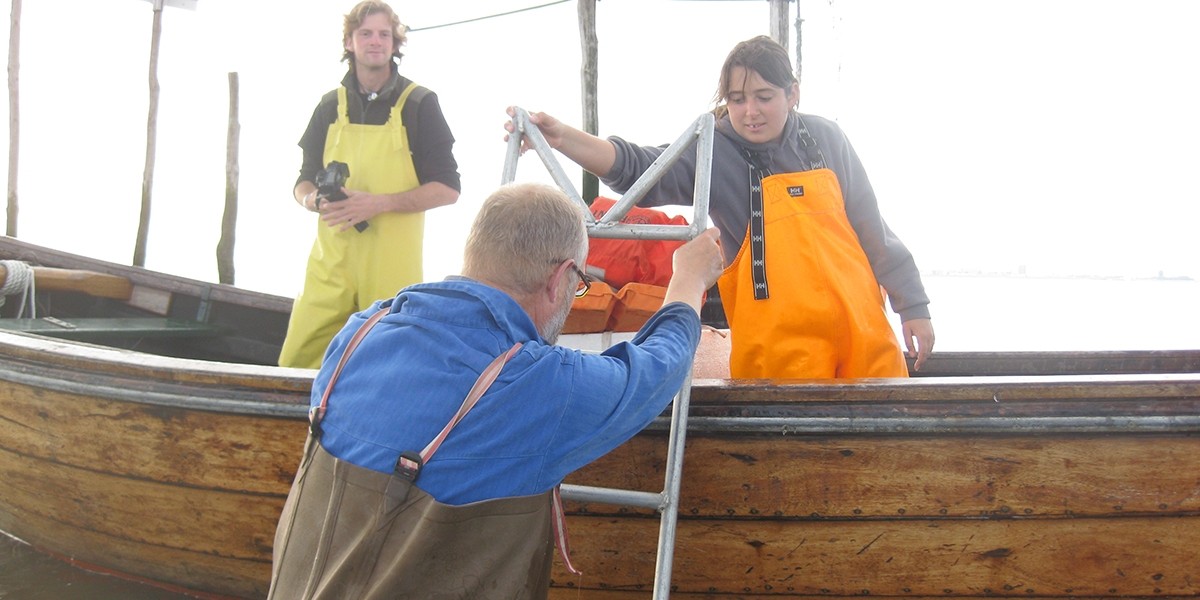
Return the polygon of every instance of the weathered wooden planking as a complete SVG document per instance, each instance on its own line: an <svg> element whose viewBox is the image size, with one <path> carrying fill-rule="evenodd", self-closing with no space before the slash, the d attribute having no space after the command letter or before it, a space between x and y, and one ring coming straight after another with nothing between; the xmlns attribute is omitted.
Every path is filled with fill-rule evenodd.
<svg viewBox="0 0 1200 600"><path fill-rule="evenodd" d="M86 393L88 387L95 387L98 395L103 395L108 387L126 392L120 396L132 398L133 393L166 395L175 404L186 407L209 397L233 403L270 403L286 406L306 405L314 371L201 360L190 360L126 350L121 350L30 335L22 335L0 331L0 356L11 363L6 371L21 374L20 379L35 380L35 385L55 389L77 389ZM238 412L254 412L249 406Z"/></svg>
<svg viewBox="0 0 1200 600"><path fill-rule="evenodd" d="M548 600L646 600L652 597L650 590L609 590L579 589L573 580L561 586L550 587ZM737 593L692 593L672 590L669 597L672 600L831 600L842 597L827 594L817 595L791 594L781 594L777 593L769 595ZM940 595L931 597L905 596L906 600L962 600L969 597L950 595ZM862 596L852 596L861 600Z"/></svg>
<svg viewBox="0 0 1200 600"><path fill-rule="evenodd" d="M1194 516L1175 518L1139 517L1118 518L825 521L682 520L679 524L672 585L676 591L724 598L737 595L865 596L1078 597L1180 597L1200 595L1200 553L1200 518ZM637 590L647 593L652 588L657 520L601 517L576 517L569 523L573 562L584 574L572 577L558 563L552 576L556 586L572 586L589 598L588 590Z"/></svg>
<svg viewBox="0 0 1200 600"><path fill-rule="evenodd" d="M142 286L175 294L204 298L212 302L222 302L261 310L265 313L289 314L293 299L235 287L230 285L209 283L183 277L86 257L29 243L6 236L0 236L0 258L21 260L33 265L69 269L80 269L122 277L130 281L135 287Z"/></svg>
<svg viewBox="0 0 1200 600"><path fill-rule="evenodd" d="M132 292L132 283L125 277L77 269L64 269L48 267L32 267L32 274L38 291L76 291L99 297L128 300ZM6 283L9 275L8 270L4 265L0 265L0 284Z"/></svg>
<svg viewBox="0 0 1200 600"><path fill-rule="evenodd" d="M310 380L291 370L185 361L10 335L0 389L7 410L0 418L0 480L5 484L0 499L0 528L41 548L99 567L195 589L252 598L264 596L269 580L271 549L277 519L297 465L307 429L303 416Z"/></svg>
<svg viewBox="0 0 1200 600"><path fill-rule="evenodd" d="M7 487L4 503L21 509L27 515L35 515L78 528L153 546L170 547L243 559L269 559L272 535L264 532L273 528L284 501L284 495L252 494L166 484L20 456L5 451L0 469ZM230 532L240 532L245 535L231 536Z"/></svg>
<svg viewBox="0 0 1200 600"><path fill-rule="evenodd" d="M919 436L779 436L690 435L687 440L679 512L686 517L823 519L884 517L1083 516L1135 514L1161 515L1200 514L1199 434L1079 434L1075 435ZM567 483L657 492L662 490L666 448L665 437L643 434L568 477ZM602 514L622 514L639 511L601 504L568 504L571 510Z"/></svg>
<svg viewBox="0 0 1200 600"><path fill-rule="evenodd" d="M67 273L88 272L88 278L123 282L124 290L115 289L105 294L118 299L102 298L82 293L81 284L38 286L39 315L74 322L78 319L135 319L164 317L176 322L200 323L209 335L199 336L200 327L171 328L169 338L161 328L140 336L125 323L118 327L101 327L78 339L114 347L134 348L143 353L218 361L265 365L275 364L285 333L292 299L150 271L145 269L91 259L0 237L0 257L26 261L50 272L60 269ZM12 303L2 313L16 317ZM60 335L77 335L81 332L56 331Z"/></svg>
<svg viewBox="0 0 1200 600"><path fill-rule="evenodd" d="M0 451L0 477L7 489L0 497L0 529L36 545L88 564L189 588L251 598L264 596L269 579L273 533L284 498L189 488L117 476Z"/></svg>
<svg viewBox="0 0 1200 600"><path fill-rule="evenodd" d="M797 407L813 416L826 414L814 411L826 402L831 414L851 416L874 405L887 414L896 414L897 407L907 414L926 414L942 416L961 416L946 410L964 410L972 414L1005 415L1020 411L1029 416L1050 416L1060 414L1095 414L1097 410L1137 410L1141 404L1148 403L1145 408L1163 409L1177 406L1176 413L1193 415L1200 402L1200 373L1177 374L1140 373L1136 374L1102 375L998 376L817 381L720 380L708 379L694 382L691 399L693 408L700 409L707 405L722 407L763 406Z"/></svg>
<svg viewBox="0 0 1200 600"><path fill-rule="evenodd" d="M942 380L769 385L755 382L697 381L683 483L683 504L674 598L790 597L876 594L945 597L990 595L1059 596L1197 595L1174 582L1178 546L1194 546L1194 536L1179 542L1171 527L1194 531L1200 482L1194 474L1200 382L1196 376L1141 375L1132 377L960 378ZM274 526L306 433L303 418L310 373L174 360L63 343L37 342L6 335L3 392L12 405L0 419L0 478L17 484L0 496L0 527L45 547L97 565L210 591L260 597L266 588ZM617 507L572 505L569 526L583 580L555 571L561 589L578 597L622 598L621 588L646 598L652 583L658 520ZM571 478L571 482L660 490L665 436L649 431ZM1085 570L1079 575L1094 588L1074 587L1068 559L1081 559L1145 579L1120 561L1166 565L1156 574L1161 592L1128 585L1093 593L1105 579ZM975 552L996 563L992 580L939 563L951 547L969 542L994 548ZM888 528L869 549L895 552L880 569L842 555L874 531L863 526ZM788 565L778 550L801 542L822 552L791 554L807 560ZM890 435L871 428L893 420L929 430ZM861 569L874 569L892 579L862 581ZM1101 427L1077 429L1074 419L1100 419ZM1067 575L1046 580L1054 557ZM1080 550L1095 535L1108 536L1094 551ZM1047 559L1035 554L1057 543L1060 555ZM1028 560L1046 566L1046 573L1022 571ZM894 580L909 583L894 594L885 586ZM1066 418L1049 429L1026 426ZM900 575L921 568L917 581ZM837 571L845 563L859 565L857 570ZM918 565L923 554L938 560Z"/></svg>
<svg viewBox="0 0 1200 600"><path fill-rule="evenodd" d="M302 420L245 415L232 415L162 406L107 400L7 383L4 388L8 395L4 416L0 421L0 448L37 460L81 468L93 472L157 482L178 484L189 488L221 490L260 495L286 495L300 457L307 429Z"/></svg>
<svg viewBox="0 0 1200 600"><path fill-rule="evenodd" d="M269 581L271 550L275 526L294 473L307 430L302 420L246 415L233 415L112 401L6 383L7 413L0 421L0 478L6 489L0 497L0 528L34 544L100 567L201 590L252 598L264 596Z"/></svg>
<svg viewBox="0 0 1200 600"><path fill-rule="evenodd" d="M1112 351L1021 351L999 352L934 352L919 373L911 370L913 360L909 359L910 373L917 377L986 376L1021 376L1079 374L1193 373L1200 373L1200 349L1186 350Z"/></svg>

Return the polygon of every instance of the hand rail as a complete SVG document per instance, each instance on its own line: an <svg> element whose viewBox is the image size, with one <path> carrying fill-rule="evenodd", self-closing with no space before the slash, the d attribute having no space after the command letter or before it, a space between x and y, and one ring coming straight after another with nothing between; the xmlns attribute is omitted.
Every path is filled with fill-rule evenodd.
<svg viewBox="0 0 1200 600"><path fill-rule="evenodd" d="M621 198L598 221L587 211L588 233L590 237L613 239L691 240L707 228L715 119L712 114L706 113L698 117L647 169ZM693 144L697 156L693 202L693 215L688 225L625 224L620 222L628 213L679 160ZM523 137L539 157L554 181L572 200L586 209L588 205L582 198L557 160L555 153L537 127L530 123L528 112L519 107L514 107L513 125L515 130L509 137L508 146L502 178L502 184L514 182Z"/></svg>

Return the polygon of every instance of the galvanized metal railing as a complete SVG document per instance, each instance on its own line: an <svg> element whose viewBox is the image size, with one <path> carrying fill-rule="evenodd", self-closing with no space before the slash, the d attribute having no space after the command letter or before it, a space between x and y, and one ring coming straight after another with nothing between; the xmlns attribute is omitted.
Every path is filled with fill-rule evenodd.
<svg viewBox="0 0 1200 600"><path fill-rule="evenodd" d="M703 114L660 155L625 194L599 220L594 217L558 162L540 130L530 122L526 111L516 106L501 184L511 183L514 179L523 139L527 139L556 183L572 200L585 208L588 237L615 239L691 240L707 228L714 125L715 121L712 114ZM669 430L667 464L663 491L657 493L567 484L561 486L562 496L572 500L655 509L661 514L653 598L665 600L669 595L690 395L691 367L673 402ZM620 222L626 215L682 156L695 145L696 165L693 201L694 213L689 225L624 224Z"/></svg>
<svg viewBox="0 0 1200 600"><path fill-rule="evenodd" d="M707 113L697 118L651 165L626 193L598 221L587 211L588 233L590 237L611 239L690 240L707 229L711 174L714 117ZM694 213L689 225L624 224L620 222L628 213L684 154L694 144L697 159L693 200ZM555 157L555 152L548 144L538 128L530 123L528 112L516 106L513 118L514 132L509 138L502 180L502 184L511 183L515 178L522 140L526 139L558 186L575 202L587 209L586 204Z"/></svg>

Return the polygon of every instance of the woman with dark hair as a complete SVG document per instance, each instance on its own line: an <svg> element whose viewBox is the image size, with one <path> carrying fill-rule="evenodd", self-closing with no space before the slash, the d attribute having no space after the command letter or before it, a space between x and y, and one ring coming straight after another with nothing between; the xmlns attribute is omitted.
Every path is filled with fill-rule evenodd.
<svg viewBox="0 0 1200 600"><path fill-rule="evenodd" d="M767 36L759 36L736 44L722 67L718 84L710 204L711 221L721 230L726 269L718 284L731 332L730 373L735 378L901 377L908 375L903 353L884 312L882 289L901 318L905 345L918 370L933 350L934 334L923 284L911 253L884 222L865 170L851 144L837 124L822 117L796 112L800 90L785 49ZM552 147L621 192L627 191L667 146L639 146L614 135L605 140L564 124L543 112L530 117ZM641 206L691 205L696 161L685 154L643 199Z"/></svg>

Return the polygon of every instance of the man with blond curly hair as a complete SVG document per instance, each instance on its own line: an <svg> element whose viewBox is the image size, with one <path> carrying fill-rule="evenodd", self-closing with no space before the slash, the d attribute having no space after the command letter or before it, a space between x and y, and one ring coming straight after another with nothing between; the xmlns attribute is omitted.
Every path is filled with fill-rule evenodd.
<svg viewBox="0 0 1200 600"><path fill-rule="evenodd" d="M400 48L406 43L406 29L390 6L378 0L363 0L344 16L343 57L350 67L340 86L322 97L299 144L303 151L302 167L292 193L297 203L317 214L315 241L309 258L304 286L295 303L279 362L281 366L319 368L329 342L350 315L371 305L374 301L395 295L402 287L422 281L424 211L456 202L461 188L458 166L452 152L454 140L435 93L399 74ZM320 189L319 181L336 181L328 167L339 162L348 174L336 190Z"/></svg>

